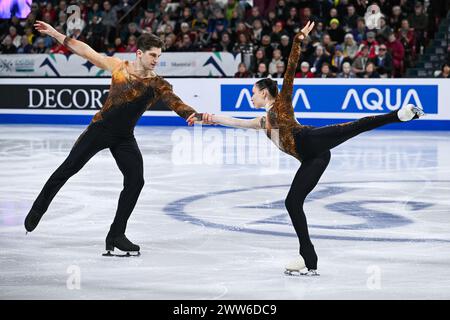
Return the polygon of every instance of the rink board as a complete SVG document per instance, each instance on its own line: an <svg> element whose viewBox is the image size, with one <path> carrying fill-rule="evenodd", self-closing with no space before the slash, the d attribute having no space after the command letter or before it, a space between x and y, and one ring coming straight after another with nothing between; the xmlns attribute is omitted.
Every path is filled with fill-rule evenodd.
<svg viewBox="0 0 450 320"><path fill-rule="evenodd" d="M386 126L387 129L434 130L450 130L450 109L447 104L450 99L450 81L443 79L311 79L296 79L292 95L295 114L300 123L311 125L326 125L331 123L344 122L370 115L380 114L395 110L409 103L422 106L427 114L426 118L417 121ZM108 94L110 79L66 78L62 79L48 78L35 79L17 78L5 78L0 80L0 123L61 124L88 124L94 115L101 107ZM238 117L249 118L263 115L264 111L255 109L251 102L251 92L255 79L167 79L174 86L174 92L185 102L200 112L220 113ZM163 101L159 101L153 110L145 112L138 125L185 125L185 121L169 109ZM282 91L282 79L278 79L279 87Z"/></svg>

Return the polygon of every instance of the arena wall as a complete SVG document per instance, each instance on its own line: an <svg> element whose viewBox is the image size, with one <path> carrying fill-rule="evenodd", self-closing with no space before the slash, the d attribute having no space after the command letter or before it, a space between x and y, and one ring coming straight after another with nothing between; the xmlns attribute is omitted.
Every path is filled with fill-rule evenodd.
<svg viewBox="0 0 450 320"><path fill-rule="evenodd" d="M293 103L296 116L301 123L312 125L323 125L355 119L365 116L389 112L409 103L422 106L427 114L424 118L414 122L390 125L385 128L392 129L433 130L450 130L450 81L441 79L296 79L294 84ZM87 124L100 108L108 93L110 78L2 78L0 82L0 123L61 124ZM256 79L239 79L183 78L181 79L166 79L173 85L174 91L181 99L201 112L219 113L246 118L262 115L264 111L254 109L250 99L252 86ZM138 125L185 125L185 120L179 117L161 101L151 110L146 112ZM283 79L279 79L280 91Z"/></svg>

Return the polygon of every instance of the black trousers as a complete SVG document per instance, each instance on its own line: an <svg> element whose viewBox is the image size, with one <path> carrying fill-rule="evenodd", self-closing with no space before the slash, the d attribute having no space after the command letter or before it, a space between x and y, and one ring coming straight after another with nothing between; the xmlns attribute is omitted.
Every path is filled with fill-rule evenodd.
<svg viewBox="0 0 450 320"><path fill-rule="evenodd" d="M114 220L107 235L112 237L124 234L129 217L134 208L140 193L144 185L143 172L143 161L142 156L135 139L133 135L123 136L115 135L100 122L90 124L77 140L65 161L60 165L47 181L31 208L43 214L46 212L52 200L67 180L78 172L95 154L104 149L109 148L118 166L124 177L123 184L123 189L120 195L117 209Z"/></svg>
<svg viewBox="0 0 450 320"><path fill-rule="evenodd" d="M399 122L396 111L383 115L366 117L355 121L342 124L319 127L308 127L300 129L295 135L296 146L299 153L303 159L302 163L295 176L285 201L286 207L291 219L300 243L300 254L305 261L306 267L310 269L317 269L318 258L308 232L307 221L303 207L305 199L317 184L329 163L331 155L330 150L351 138L363 132L371 130L390 123Z"/></svg>

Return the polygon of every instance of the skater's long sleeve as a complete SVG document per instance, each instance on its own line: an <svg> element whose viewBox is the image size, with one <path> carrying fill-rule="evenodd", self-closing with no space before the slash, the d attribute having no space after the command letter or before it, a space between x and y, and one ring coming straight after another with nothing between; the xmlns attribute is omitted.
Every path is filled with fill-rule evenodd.
<svg viewBox="0 0 450 320"><path fill-rule="evenodd" d="M161 81L156 88L156 100L160 99L166 103L168 107L176 113L182 118L187 119L192 113L196 113L196 110L186 104L173 92L172 85L165 80L161 79Z"/></svg>
<svg viewBox="0 0 450 320"><path fill-rule="evenodd" d="M284 77L282 89L280 94L280 98L284 101L292 101L293 85L294 77L301 51L301 41L299 37L302 33L298 33L294 38L293 43L288 61L287 68Z"/></svg>
<svg viewBox="0 0 450 320"><path fill-rule="evenodd" d="M284 152L289 154L302 161L300 156L293 136L293 132L299 130L303 127L296 119L292 103L293 83L298 60L300 56L301 46L301 40L306 36L305 31L309 33L307 29L308 25L303 30L295 35L289 58L286 72L284 78L282 90L277 96L273 105L267 112L266 117L262 121L261 126L266 129L266 133L268 136L275 144L279 148ZM310 26L313 27L314 23Z"/></svg>

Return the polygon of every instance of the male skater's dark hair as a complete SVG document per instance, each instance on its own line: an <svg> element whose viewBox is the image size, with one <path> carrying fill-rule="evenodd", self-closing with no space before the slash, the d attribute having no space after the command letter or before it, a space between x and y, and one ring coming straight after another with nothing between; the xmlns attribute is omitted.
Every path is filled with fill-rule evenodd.
<svg viewBox="0 0 450 320"><path fill-rule="evenodd" d="M278 94L278 86L277 81L275 81L269 78L265 78L256 82L255 84L259 90L267 89L269 93L272 97L276 98Z"/></svg>
<svg viewBox="0 0 450 320"><path fill-rule="evenodd" d="M144 52L151 49L152 48L160 48L164 49L164 42L157 36L153 34L145 33L138 37L137 42L137 48Z"/></svg>

